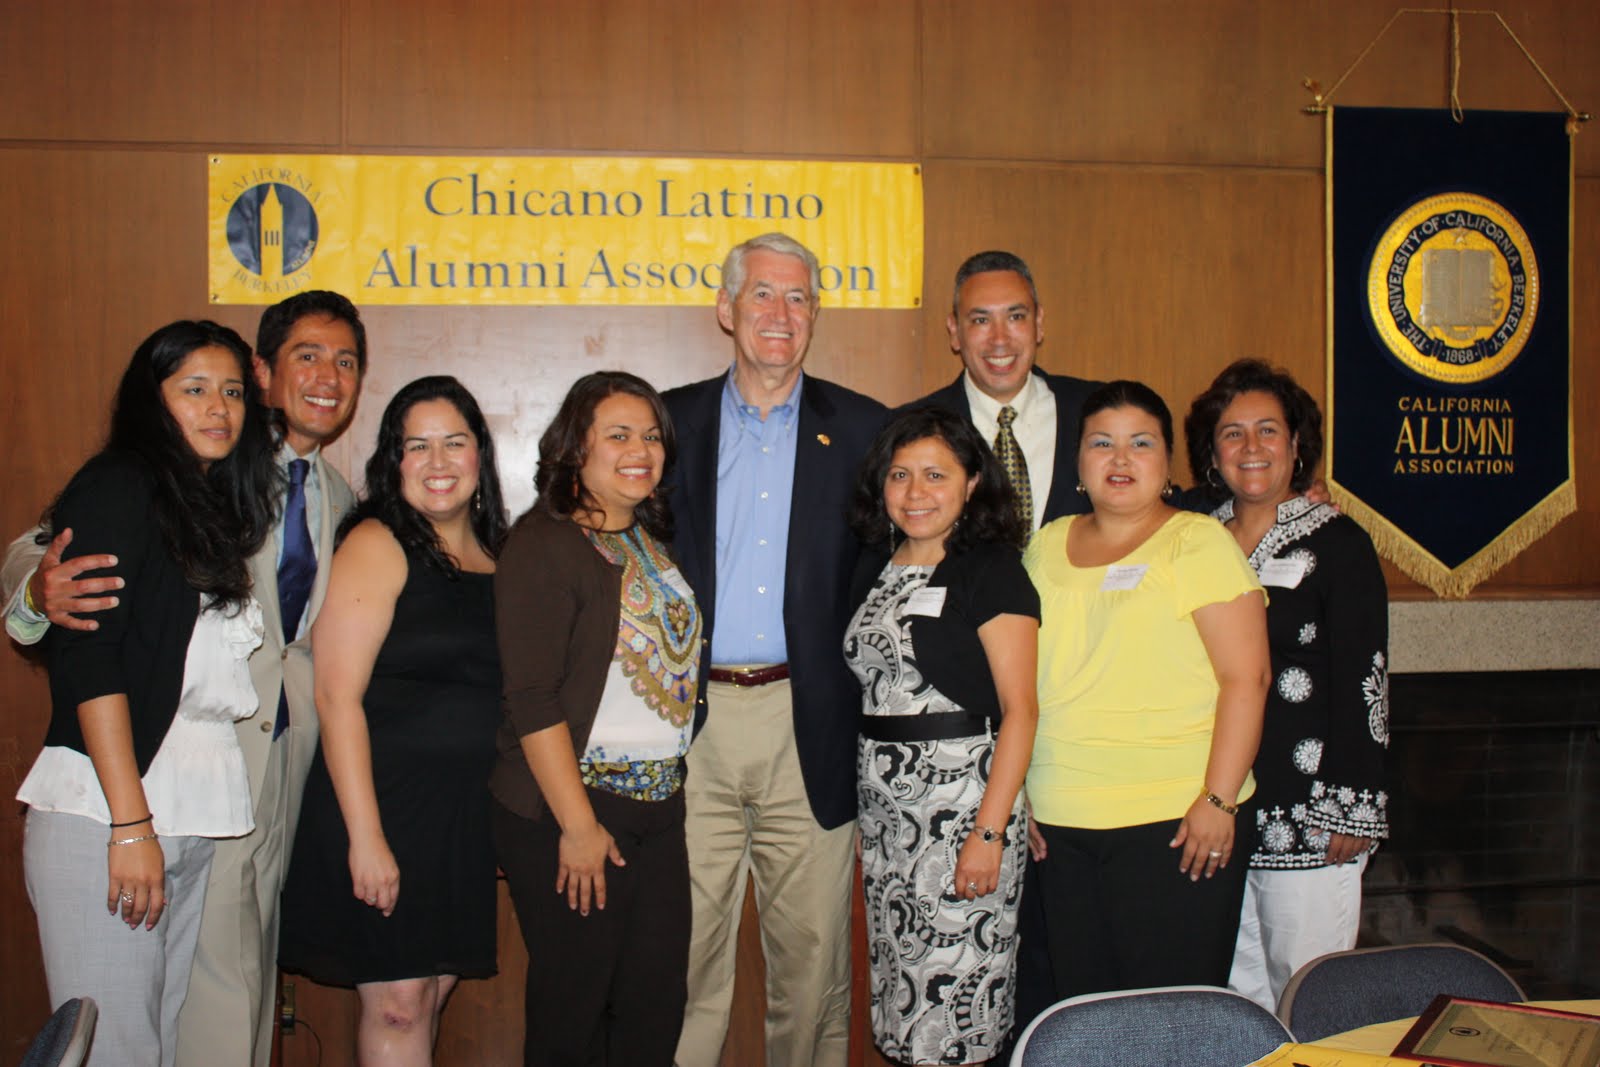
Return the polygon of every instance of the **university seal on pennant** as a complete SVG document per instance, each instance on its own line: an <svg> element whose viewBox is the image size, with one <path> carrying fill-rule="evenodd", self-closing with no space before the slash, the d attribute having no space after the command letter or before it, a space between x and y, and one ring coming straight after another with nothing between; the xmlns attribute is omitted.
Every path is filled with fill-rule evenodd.
<svg viewBox="0 0 1600 1067"><path fill-rule="evenodd" d="M1373 327L1382 344L1403 366L1433 381L1458 384L1484 381L1504 371L1524 348L1537 316L1540 294L1540 275L1532 243L1515 217L1500 204L1481 195L1453 192L1423 198L1401 212L1376 241L1367 266L1367 301Z"/></svg>

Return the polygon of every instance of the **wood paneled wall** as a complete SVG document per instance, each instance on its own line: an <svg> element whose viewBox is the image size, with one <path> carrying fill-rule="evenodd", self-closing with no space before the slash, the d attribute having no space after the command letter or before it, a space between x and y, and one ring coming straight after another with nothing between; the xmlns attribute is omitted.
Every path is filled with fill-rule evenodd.
<svg viewBox="0 0 1600 1067"><path fill-rule="evenodd" d="M969 252L1009 246L1034 265L1046 314L1045 367L1087 376L1148 378L1179 410L1226 360L1253 353L1287 365L1318 395L1323 382L1322 122L1302 114L1307 76L1329 86L1391 17L1393 0L1061 3L1056 0L823 0L773 9L720 0L611 0L589 6L549 0L287 0L245 5L226 0L61 0L0 5L0 293L0 382L10 415L0 426L9 474L0 531L22 531L100 439L112 386L134 344L159 323L210 314L253 336L256 309L206 305L205 152L624 153L916 161L924 165L927 238L923 311L824 311L810 369L893 403L917 396L955 375L943 328L950 275ZM716 372L730 353L708 309L374 308L367 313L374 357L356 422L329 455L357 480L380 410L398 386L424 371L456 372L485 401L518 509L528 503L537 436L569 382L588 369L624 365L666 387ZM1600 469L1600 424L1583 416L1600 383L1600 301L1595 301L1600 128L1578 137L1573 330L1580 510L1484 586L1476 596L1600 596L1600 505L1585 490ZM46 1012L36 940L19 870L21 824L14 805L0 816L0 1060L14 1060ZM1394 24L1334 98L1344 104L1445 106L1450 62L1444 18L1407 15ZM1522 0L1504 17L1576 106L1600 110L1600 7L1584 0ZM440 1060L473 1064L511 1061L522 952L506 912L502 979L466 987L449 1010ZM1551 95L1491 18L1463 17L1461 100L1465 107L1549 108ZM14 787L35 755L46 716L44 678L16 654L0 657L0 790ZM323 1064L348 1063L348 1002L300 985L300 1011L324 1032ZM760 988L749 979L760 947L749 940L729 1063L759 1064ZM312 1062L304 1033L285 1043L288 1063ZM1395 596L1428 595L1391 569Z"/></svg>

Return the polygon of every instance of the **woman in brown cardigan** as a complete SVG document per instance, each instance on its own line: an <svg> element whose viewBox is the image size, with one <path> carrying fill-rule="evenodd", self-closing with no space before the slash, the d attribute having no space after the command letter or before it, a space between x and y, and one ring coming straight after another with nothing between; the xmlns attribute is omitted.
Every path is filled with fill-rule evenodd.
<svg viewBox="0 0 1600 1067"><path fill-rule="evenodd" d="M513 527L496 574L497 629L503 667L505 713L491 785L495 841L529 953L524 1064L671 1064L684 1008L690 918L682 788L684 759L691 738L702 625L692 592L668 556L672 518L656 489L675 452L670 419L655 390L632 374L599 371L576 382L541 440L535 506Z"/></svg>

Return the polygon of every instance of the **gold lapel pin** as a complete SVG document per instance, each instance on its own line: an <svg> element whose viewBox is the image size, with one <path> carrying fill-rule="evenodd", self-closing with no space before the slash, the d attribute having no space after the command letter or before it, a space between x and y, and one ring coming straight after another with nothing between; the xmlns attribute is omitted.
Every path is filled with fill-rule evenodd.
<svg viewBox="0 0 1600 1067"><path fill-rule="evenodd" d="M818 434L816 440L825 447L831 445L831 438L826 434Z"/></svg>

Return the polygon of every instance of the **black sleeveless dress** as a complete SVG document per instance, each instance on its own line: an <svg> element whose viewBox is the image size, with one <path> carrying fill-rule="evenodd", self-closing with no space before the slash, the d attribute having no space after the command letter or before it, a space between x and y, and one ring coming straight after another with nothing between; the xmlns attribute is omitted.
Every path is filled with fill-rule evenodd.
<svg viewBox="0 0 1600 1067"><path fill-rule="evenodd" d="M500 665L494 627L493 575L464 573L452 580L419 556L407 552L409 572L364 699L371 745L374 785L384 832L401 872L396 906L389 917L353 897L345 825L321 749L311 767L282 904L279 965L323 983L342 986L445 974L479 978L496 974L496 866L489 834L487 778L496 753L495 738L500 718Z"/></svg>

